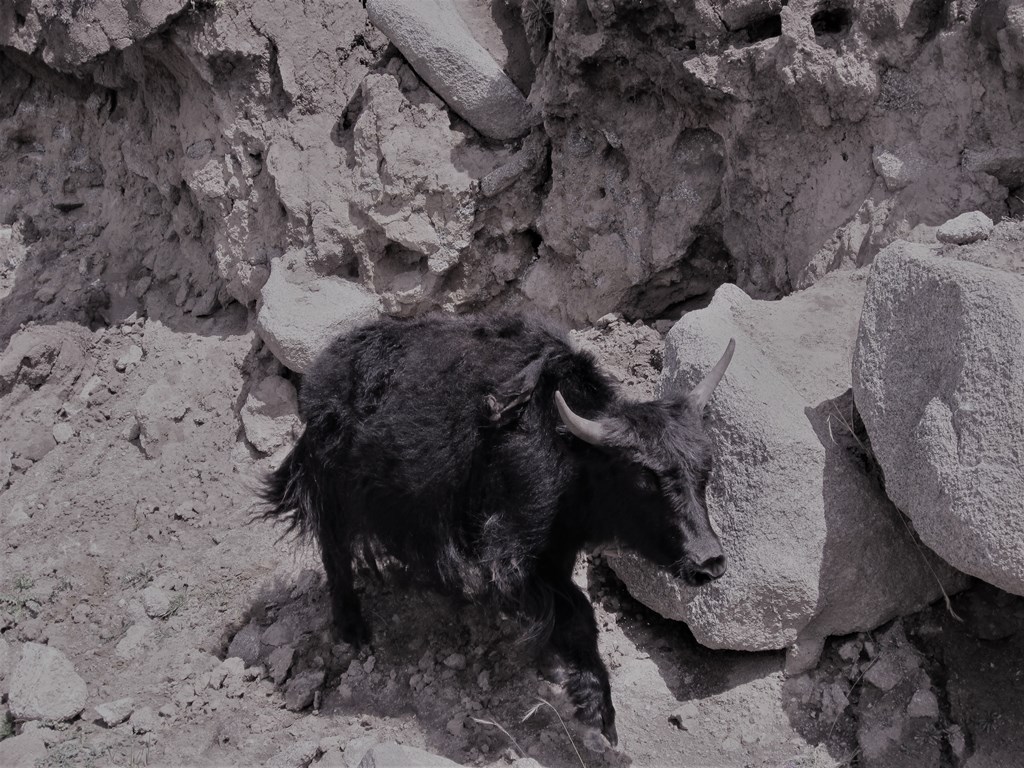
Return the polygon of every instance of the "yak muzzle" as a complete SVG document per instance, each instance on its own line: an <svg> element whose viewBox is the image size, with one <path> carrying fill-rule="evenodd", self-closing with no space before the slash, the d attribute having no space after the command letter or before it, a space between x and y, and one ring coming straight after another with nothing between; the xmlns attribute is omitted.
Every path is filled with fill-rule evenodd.
<svg viewBox="0 0 1024 768"><path fill-rule="evenodd" d="M725 554L721 554L706 559L698 564L694 564L687 568L683 578L692 586L702 586L720 578L725 574L727 567Z"/></svg>

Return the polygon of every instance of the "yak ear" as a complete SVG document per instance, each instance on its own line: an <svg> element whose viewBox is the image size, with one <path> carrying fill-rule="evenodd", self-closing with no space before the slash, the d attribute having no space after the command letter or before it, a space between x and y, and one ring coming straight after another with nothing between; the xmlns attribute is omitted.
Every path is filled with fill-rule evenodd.
<svg viewBox="0 0 1024 768"><path fill-rule="evenodd" d="M484 398L485 411L488 419L495 424L501 424L508 423L516 414L518 408L529 401L543 371L545 358L541 357L533 361L514 376L500 385L491 393Z"/></svg>

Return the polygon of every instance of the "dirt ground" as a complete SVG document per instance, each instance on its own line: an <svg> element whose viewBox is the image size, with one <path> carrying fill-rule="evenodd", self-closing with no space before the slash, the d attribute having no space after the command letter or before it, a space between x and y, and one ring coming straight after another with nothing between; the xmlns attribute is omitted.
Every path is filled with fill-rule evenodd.
<svg viewBox="0 0 1024 768"><path fill-rule="evenodd" d="M400 572L361 576L365 605L375 633L372 647L358 652L330 640L324 580L313 551L278 538L280 531L253 519L255 482L273 462L248 448L236 419L249 375L268 367L241 312L185 321L153 300L149 313L91 331L76 325L30 326L13 337L0 369L5 414L0 439L15 459L0 487L0 627L10 669L23 642L45 643L65 653L89 687L83 716L55 727L7 723L4 733L36 732L48 746L44 765L356 765L374 742L397 741L469 765L502 766L528 755L546 766L659 766L1014 765L1021 748L1024 601L990 589L975 589L953 600L961 624L939 605L900 624L935 692L940 711L925 719L922 733L938 762L880 762L862 755L872 739L868 706L885 709L888 693L864 681L885 657L886 626L869 636L833 639L816 671L786 679L784 653L717 652L699 646L683 624L665 621L630 598L598 554L581 561L578 573L596 607L618 713L619 749L602 751L600 741L555 711L565 704L530 650L517 642L514 622L409 585ZM617 336L607 329L584 332L578 342L597 346L611 364L644 361L616 374L629 386L656 376L660 335L651 328L618 324ZM126 697L133 698L133 720L108 729L92 707ZM124 365L132 345L142 348L142 360ZM911 744L905 728L888 747Z"/></svg>

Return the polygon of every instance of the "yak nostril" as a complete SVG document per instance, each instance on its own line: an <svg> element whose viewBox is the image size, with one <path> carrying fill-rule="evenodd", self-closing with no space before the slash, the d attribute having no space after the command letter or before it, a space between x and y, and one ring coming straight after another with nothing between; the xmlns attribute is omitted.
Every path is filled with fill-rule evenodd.
<svg viewBox="0 0 1024 768"><path fill-rule="evenodd" d="M696 566L697 572L706 576L711 580L717 579L724 575L727 569L726 560L724 555L709 558Z"/></svg>

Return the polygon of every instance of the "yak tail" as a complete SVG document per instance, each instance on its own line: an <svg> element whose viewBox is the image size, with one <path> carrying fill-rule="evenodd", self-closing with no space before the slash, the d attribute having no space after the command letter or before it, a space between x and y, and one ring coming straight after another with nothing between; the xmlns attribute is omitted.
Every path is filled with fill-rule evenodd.
<svg viewBox="0 0 1024 768"><path fill-rule="evenodd" d="M284 535L296 533L304 539L318 535L322 510L322 497L318 483L316 460L309 450L306 435L304 434L278 468L264 477L261 487L258 492L265 505L258 515L262 519L287 523Z"/></svg>

